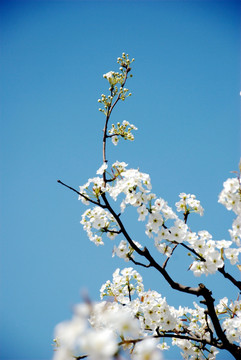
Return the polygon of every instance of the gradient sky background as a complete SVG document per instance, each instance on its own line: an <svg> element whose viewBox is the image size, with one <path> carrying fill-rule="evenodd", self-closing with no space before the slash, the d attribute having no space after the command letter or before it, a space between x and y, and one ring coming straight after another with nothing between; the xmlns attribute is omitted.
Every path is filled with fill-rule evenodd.
<svg viewBox="0 0 241 360"><path fill-rule="evenodd" d="M70 317L72 306L82 300L81 293L87 291L92 300L98 300L100 285L112 277L114 269L133 266L111 256L113 242L106 240L105 246L98 248L88 240L79 223L82 214L86 209L72 192L57 184L57 178L76 188L94 175L102 162L101 146L104 117L98 110L98 99L101 93L107 93L108 84L101 75L111 70L119 70L115 60L124 50L137 60L133 65L133 77L127 85L134 95L118 106L113 114L113 122L127 120L138 127L135 143L122 142L118 147L108 145L109 161L126 161L130 167L138 167L152 176L153 192L165 199L173 207L182 191L196 194L205 209L205 215L201 218L194 214L189 223L193 231L207 229L215 239L228 239L233 215L216 202L223 183L230 175L230 171L237 170L240 154L240 1L222 1L0 1L1 45L0 84L1 114L1 298L0 359L5 360L49 360L52 356L52 344L54 325ZM194 278L186 271L190 262L180 251L170 265L170 274L178 281L195 287L201 281L214 290L215 299L226 295L235 300L237 295L228 282L217 276ZM195 298L176 294L155 271L138 268L145 281L145 287L157 290L174 306L191 305ZM128 230L134 239L147 245L152 242L143 236L143 225L137 222L136 212L125 217ZM179 349L164 354L167 360L180 359ZM230 355L222 354L218 359L229 360ZM238 271L231 269L236 276Z"/></svg>

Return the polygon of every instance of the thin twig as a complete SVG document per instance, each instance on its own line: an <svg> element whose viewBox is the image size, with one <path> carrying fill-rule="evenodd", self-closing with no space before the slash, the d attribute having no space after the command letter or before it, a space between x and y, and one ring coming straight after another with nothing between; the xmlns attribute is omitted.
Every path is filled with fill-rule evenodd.
<svg viewBox="0 0 241 360"><path fill-rule="evenodd" d="M85 200L90 202L104 209L106 208L106 206L89 198L75 189L66 184L59 180L57 180L57 182L73 191L79 195L80 196L84 198Z"/></svg>
<svg viewBox="0 0 241 360"><path fill-rule="evenodd" d="M129 261L131 261L136 265L142 266L146 268L148 268L152 265L150 263L147 265L136 261L130 256L127 257L131 260Z"/></svg>
<svg viewBox="0 0 241 360"><path fill-rule="evenodd" d="M178 245L178 242L173 248L170 254L166 259L162 266L163 269L165 269L167 264L169 260L173 254Z"/></svg>
<svg viewBox="0 0 241 360"><path fill-rule="evenodd" d="M221 267L223 268L218 268L218 270L224 277L228 279L236 286L237 286L241 293L241 281L237 281L234 277L225 271L225 266Z"/></svg>
<svg viewBox="0 0 241 360"><path fill-rule="evenodd" d="M107 163L106 154L106 140L109 135L107 134L108 124L109 119L112 112L114 108L120 99L120 93L119 93L115 101L112 105L107 108L107 112L105 124L103 132L103 163ZM125 77L123 83L121 86L124 87L125 84L127 79L127 75L130 70L130 68L128 67L126 68ZM104 171L103 176L104 186L106 183L106 174ZM111 89L111 93L112 95L112 91Z"/></svg>

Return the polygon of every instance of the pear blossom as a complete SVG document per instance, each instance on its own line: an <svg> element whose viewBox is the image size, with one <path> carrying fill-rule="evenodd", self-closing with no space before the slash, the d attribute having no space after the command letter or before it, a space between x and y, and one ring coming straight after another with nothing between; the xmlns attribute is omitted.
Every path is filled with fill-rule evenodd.
<svg viewBox="0 0 241 360"><path fill-rule="evenodd" d="M144 221L146 217L146 216L148 213L148 211L145 205L144 204L140 206L139 206L137 210L137 211L139 214L138 222L139 221Z"/></svg>
<svg viewBox="0 0 241 360"><path fill-rule="evenodd" d="M158 341L155 339L148 338L136 344L134 350L133 355L133 359L136 360L162 360L162 355L161 351L158 350L157 345Z"/></svg>
<svg viewBox="0 0 241 360"><path fill-rule="evenodd" d="M101 167L97 170L96 174L98 175L102 175L104 173L108 166L107 163L103 163Z"/></svg>
<svg viewBox="0 0 241 360"><path fill-rule="evenodd" d="M129 255L131 251L130 245L126 243L128 242L124 240L122 240L119 244L119 245L117 248L115 245L112 253L112 257L116 255L121 258L123 258L125 261L129 261Z"/></svg>
<svg viewBox="0 0 241 360"><path fill-rule="evenodd" d="M239 260L239 253L241 252L241 248L237 249L233 248L227 248L229 249L225 249L224 251L226 258L230 260L230 262L232 265L236 264Z"/></svg>
<svg viewBox="0 0 241 360"><path fill-rule="evenodd" d="M119 140L118 136L116 135L112 137L112 143L116 146L118 144Z"/></svg>
<svg viewBox="0 0 241 360"><path fill-rule="evenodd" d="M104 330L99 330L91 331L84 335L81 340L81 344L84 351L89 355L92 360L111 360L113 356L116 352L118 348L118 347L114 333L111 330L107 329L102 329Z"/></svg>
<svg viewBox="0 0 241 360"><path fill-rule="evenodd" d="M114 85L118 82L118 78L115 72L114 71L110 71L103 75L103 78L105 78L109 81L110 85Z"/></svg>
<svg viewBox="0 0 241 360"><path fill-rule="evenodd" d="M194 212L199 213L202 217L204 211L201 205L200 206L200 201L196 199L196 196L192 194L181 193L179 196L180 197L180 201L176 203L176 207L178 212L183 211L184 213L187 212Z"/></svg>

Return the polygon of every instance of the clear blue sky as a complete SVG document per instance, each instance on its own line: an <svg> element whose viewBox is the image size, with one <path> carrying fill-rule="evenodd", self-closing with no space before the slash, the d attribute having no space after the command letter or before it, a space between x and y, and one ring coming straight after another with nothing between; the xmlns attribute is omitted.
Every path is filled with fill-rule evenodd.
<svg viewBox="0 0 241 360"><path fill-rule="evenodd" d="M101 141L104 117L98 110L97 98L107 91L107 84L102 75L110 70L118 70L116 59L124 50L136 59L133 68L133 79L127 84L134 96L118 106L112 121L127 120L139 128L134 143L123 143L116 148L109 146L109 159L123 161L151 175L154 193L166 199L173 207L181 191L196 194L205 209L204 217L193 216L189 223L194 231L205 229L213 234L214 239L229 239L228 233L233 217L217 200L223 182L238 165L240 154L240 1L199 1L0 1L1 53L0 75L1 127L1 253L0 258L1 276L0 360L51 360L53 331L55 324L70 317L73 304L81 301L81 291L87 289L91 298L97 301L100 285L111 277L115 268L129 265L111 257L112 243L106 240L106 245L99 249L89 242L79 223L85 208L71 192L57 184L57 178L76 188L94 175L102 162ZM214 298L228 295L235 300L237 293L219 277L193 279L187 271L186 257L180 253L170 267L171 276L186 284L195 285L202 281L214 289ZM145 280L146 287L159 291L173 305L185 304L186 296L178 295L168 287L158 274L138 268ZM135 216L131 214L127 220L127 228L136 240L147 244ZM181 358L176 352L166 354L166 360ZM217 359L228 360L229 356L223 355ZM188 306L196 299L188 297Z"/></svg>

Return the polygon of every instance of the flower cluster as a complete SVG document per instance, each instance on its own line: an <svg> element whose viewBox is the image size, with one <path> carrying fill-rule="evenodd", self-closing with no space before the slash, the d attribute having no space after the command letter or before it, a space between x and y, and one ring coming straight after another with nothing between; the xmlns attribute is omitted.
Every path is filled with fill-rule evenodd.
<svg viewBox="0 0 241 360"><path fill-rule="evenodd" d="M120 258L124 259L125 261L129 261L131 257L133 259L134 257L133 252L134 254L134 250L129 243L125 240L121 240L117 248L114 244L113 254L112 252L112 257L117 256ZM141 248L141 243L140 245L137 241L133 241L135 245L139 248Z"/></svg>
<svg viewBox="0 0 241 360"><path fill-rule="evenodd" d="M111 172L112 179L104 186L102 177L96 177L89 180L80 190L87 198L91 193L92 198L99 199L102 193L106 192L116 201L121 194L125 196L120 205L122 213L127 205L137 207L138 221L143 221L147 220L146 227L146 235L150 238L154 238L154 243L157 250L161 253L168 257L171 255L172 249L176 244L186 243L190 250L194 259L190 266L190 270L197 276L212 274L224 266L224 256L229 260L232 265L237 263L241 248L231 248L233 241L217 240L213 240L212 235L204 230L197 233L189 230L185 221L178 218L176 213L168 205L166 201L150 192L152 188L150 176L135 169L127 169L127 163L116 162L112 165ZM117 234L119 229L112 215L97 207L92 210L87 210L84 214L81 222L86 230L90 240L98 244L103 244L102 236L105 232L113 240ZM203 209L199 202L194 195L182 193L179 196L181 200L176 203L177 211L182 211L184 215L194 212L203 215ZM232 201L230 199L232 194L236 199L234 211L240 209L240 202L238 182L228 179L224 184L224 189L221 193L219 199L229 199L229 205ZM114 254L128 261L133 250L126 242L122 242L119 246L114 248ZM238 216L233 223L233 228L230 232L232 238L235 244L240 246L241 224L241 216ZM102 175L107 169L107 165L105 162L96 173ZM174 220L173 224L166 225L169 220ZM93 228L99 232L93 235ZM86 198L80 198L86 204Z"/></svg>
<svg viewBox="0 0 241 360"><path fill-rule="evenodd" d="M180 201L175 204L178 212L182 211L183 213L188 214L192 212L194 212L200 214L202 217L204 211L201 205L200 206L200 201L196 199L196 196L192 194L181 193L179 196L180 197Z"/></svg>
<svg viewBox="0 0 241 360"><path fill-rule="evenodd" d="M141 205L142 203L146 203L152 199L153 195L149 194L151 187L150 176L147 174L141 172L137 169L126 169L121 172L120 176L115 178L115 182L108 190L109 195L116 201L120 194L124 194L125 197L121 204L121 209L123 213L127 205L131 205L137 207Z"/></svg>
<svg viewBox="0 0 241 360"><path fill-rule="evenodd" d="M108 281L102 286L100 291L102 300L104 296L113 296L118 303L130 308L135 315L139 320L143 336L152 333L153 335L171 331L178 333L182 332L185 327L192 333L198 333L201 338L208 337L205 329L207 326L204 309L194 303L195 309L183 308L176 309L173 307L168 305L166 299L161 296L158 292L149 290L150 291L144 291L141 275L131 268L126 268L121 271L118 268L114 273L112 282Z"/></svg>
<svg viewBox="0 0 241 360"><path fill-rule="evenodd" d="M160 350L168 349L169 345L161 340L167 334L173 334L172 345L178 346L183 352L183 358L187 360L205 359L214 360L218 352L214 347L209 345L214 330L204 308L194 302L194 308L180 307L176 309L168 304L165 298L155 291L144 291L142 279L139 273L131 268L126 268L121 271L117 269L114 273L112 282L108 280L100 289L100 297L113 297L114 302L102 301L94 304L90 303L76 306L72 320L60 324L55 328L56 342L59 348L55 355L54 360L71 359L71 356L82 356L86 355L95 360L109 360L121 351L130 350L131 358L135 360L145 359L156 360L163 359ZM237 300L228 306L228 299L224 297L216 307L216 313L230 342L241 344L241 301ZM184 333L189 334L190 340L180 337ZM205 348L200 347L200 342L206 342Z"/></svg>
<svg viewBox="0 0 241 360"><path fill-rule="evenodd" d="M241 245L241 191L240 178L230 178L225 181L223 185L223 189L220 194L219 196L219 200L218 201L225 206L228 210L232 210L237 216L237 217L233 222L232 227L233 228L229 230L232 241L238 246L240 247Z"/></svg>
<svg viewBox="0 0 241 360"><path fill-rule="evenodd" d="M115 298L118 302L122 304L126 304L130 302L132 296L136 293L140 294L144 290L142 278L138 272L132 268L126 268L121 271L118 267L113 274L113 280L112 284L109 279L105 284L102 285L100 292L101 300L105 296L111 296Z"/></svg>
<svg viewBox="0 0 241 360"><path fill-rule="evenodd" d="M109 131L109 137L112 137L112 141L114 145L117 145L120 136L126 140L134 141L134 136L131 131L133 130L137 130L137 129L134 125L129 123L128 121L124 120L121 125L118 121L117 126L117 128L113 123L111 128Z"/></svg>
<svg viewBox="0 0 241 360"><path fill-rule="evenodd" d="M119 68L120 72L110 71L103 75L103 78L107 79L109 83L110 87L110 95L106 96L107 95L102 94L100 99L97 99L99 103L103 104L104 108L99 108L99 112L100 111L107 115L113 103L113 99L117 98L123 101L128 97L132 95L127 88L124 87L126 81L129 73L131 70L130 64L134 61L134 57L131 61L129 58L129 55L125 53L122 53L122 57L117 58L117 62L120 66ZM129 76L132 77L132 75Z"/></svg>
<svg viewBox="0 0 241 360"><path fill-rule="evenodd" d="M124 75L117 72L111 71L110 71L102 76L104 77L103 78L107 79L109 83L111 86L112 87L118 83L122 84L124 81Z"/></svg>
<svg viewBox="0 0 241 360"><path fill-rule="evenodd" d="M97 245L103 245L102 234L107 232L107 236L111 239L114 239L117 234L117 228L115 220L111 214L100 207L97 206L92 209L86 210L82 217L81 223L89 238L93 242Z"/></svg>
<svg viewBox="0 0 241 360"><path fill-rule="evenodd" d="M230 178L225 181L223 185L223 189L221 192L219 196L219 200L218 201L224 205L228 210L233 210L237 215L241 213L241 191L240 182L238 178Z"/></svg>
<svg viewBox="0 0 241 360"><path fill-rule="evenodd" d="M57 348L53 360L73 360L74 357L83 356L87 356L92 360L111 360L118 353L119 347L120 335L129 334L133 336L138 336L139 331L137 321L129 310L116 303L104 302L96 303L80 304L75 307L75 311L72 319L61 323L56 326L55 333L55 343Z"/></svg>
<svg viewBox="0 0 241 360"><path fill-rule="evenodd" d="M106 191L102 177L93 177L95 178L90 178L87 183L86 183L82 186L79 187L79 192L80 194L78 200L81 200L85 205L89 205L89 200L99 200L100 197L102 193ZM104 171L105 163L97 172L98 174Z"/></svg>
<svg viewBox="0 0 241 360"><path fill-rule="evenodd" d="M216 307L216 313L220 316L222 316L223 320L222 327L225 332L228 339L231 343L236 342L240 344L241 342L241 300L237 300L233 302L231 302L228 306L228 298L226 297L222 299L221 299L219 303Z"/></svg>

